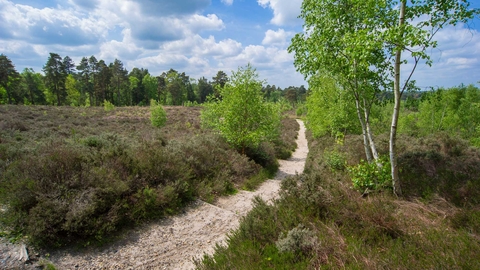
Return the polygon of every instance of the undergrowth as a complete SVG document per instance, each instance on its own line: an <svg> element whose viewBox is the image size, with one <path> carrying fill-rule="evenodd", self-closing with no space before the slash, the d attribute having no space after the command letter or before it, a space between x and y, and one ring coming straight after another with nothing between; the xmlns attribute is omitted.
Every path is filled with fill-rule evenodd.
<svg viewBox="0 0 480 270"><path fill-rule="evenodd" d="M479 233L480 219L478 185L479 166L478 149L469 147L460 140L448 137L404 138L399 141L402 188L408 196L401 198L394 197L388 189L362 196L353 186L350 176L345 168L359 163L362 158L362 139L358 136L346 136L344 145L338 146L332 138L309 139L309 153L304 174L288 178L282 182L281 197L271 205L257 198L254 209L242 220L239 228L229 235L226 246L217 246L213 255L207 255L195 262L197 269L474 269L480 268L480 237ZM379 148L382 155L388 151L387 145L380 143Z"/></svg>

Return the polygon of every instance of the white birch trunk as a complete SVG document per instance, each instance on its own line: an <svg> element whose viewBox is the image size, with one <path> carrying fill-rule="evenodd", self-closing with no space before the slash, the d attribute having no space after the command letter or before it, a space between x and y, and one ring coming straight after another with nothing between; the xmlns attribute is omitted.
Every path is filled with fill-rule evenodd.
<svg viewBox="0 0 480 270"><path fill-rule="evenodd" d="M364 119L362 116L359 100L355 97L355 101L358 119L359 119L362 128L362 132L364 143L365 152L368 164L369 163L371 163L373 159L369 141L366 127Z"/></svg>
<svg viewBox="0 0 480 270"><path fill-rule="evenodd" d="M396 134L401 102L400 81L401 54L403 48L398 44L395 58L394 81L394 95L395 99L394 104L394 108L392 118L389 145L391 167L392 185L394 194L398 195L402 194L398 172L397 162L396 155ZM400 5L399 26L400 28L404 25L405 17L406 1L402 0ZM400 38L403 38L403 30L400 29L400 34Z"/></svg>

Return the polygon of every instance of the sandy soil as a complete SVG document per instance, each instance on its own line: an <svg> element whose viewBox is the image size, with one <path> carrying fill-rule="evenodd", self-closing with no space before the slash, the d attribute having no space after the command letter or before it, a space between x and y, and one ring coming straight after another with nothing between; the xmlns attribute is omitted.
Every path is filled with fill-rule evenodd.
<svg viewBox="0 0 480 270"><path fill-rule="evenodd" d="M308 150L307 142L305 136L305 128L302 121L298 120L300 127L297 142L298 147L289 160L280 160L280 167L275 179L265 181L255 192L241 191L234 195L221 198L213 205L202 201L196 201L186 208L182 214L146 225L128 233L123 239L103 248L93 248L81 251L63 251L50 255L49 260L59 269L194 269L192 258L199 258L205 253L212 254L216 244L224 244L226 234L238 226L240 218L250 211L252 207L252 199L258 195L266 201L270 201L277 198L281 180L290 175L301 174L303 171ZM19 248L11 249L10 258L17 258Z"/></svg>

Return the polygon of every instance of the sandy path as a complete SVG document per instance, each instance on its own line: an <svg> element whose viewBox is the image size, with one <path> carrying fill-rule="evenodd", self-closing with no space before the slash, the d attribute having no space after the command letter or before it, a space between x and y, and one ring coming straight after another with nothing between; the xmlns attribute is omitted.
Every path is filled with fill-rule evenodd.
<svg viewBox="0 0 480 270"><path fill-rule="evenodd" d="M183 214L155 222L129 233L126 238L103 249L92 249L80 252L67 252L63 251L57 254L52 254L50 260L60 269L194 269L192 258L200 258L205 252L211 254L216 243L223 243L227 233L238 226L240 218L246 214L252 207L252 199L257 195L268 201L277 197L280 186L280 181L289 175L294 175L303 171L308 150L307 142L305 136L305 128L302 121L298 120L300 127L297 142L298 147L289 160L281 160L279 171L274 180L267 180L255 192L242 191L232 196L220 198L214 205L200 201L197 201L187 208Z"/></svg>

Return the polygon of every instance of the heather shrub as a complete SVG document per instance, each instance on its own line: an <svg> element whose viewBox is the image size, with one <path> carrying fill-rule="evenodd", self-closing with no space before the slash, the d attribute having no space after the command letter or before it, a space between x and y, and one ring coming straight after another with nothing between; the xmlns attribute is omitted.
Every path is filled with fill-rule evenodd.
<svg viewBox="0 0 480 270"><path fill-rule="evenodd" d="M293 253L297 255L299 254L306 255L311 252L312 252L315 247L317 239L315 233L313 232L302 224L299 224L298 226L290 230L286 235L284 234L280 235L279 239L275 243L277 248L280 253L289 252Z"/></svg>
<svg viewBox="0 0 480 270"><path fill-rule="evenodd" d="M7 129L0 129L0 204L7 206L0 216L0 225L14 234L15 240L27 235L30 241L41 246L59 246L75 243L82 245L107 241L120 228L178 212L186 203L197 198L211 202L221 195L234 193L252 179L266 179L270 174L252 159L231 148L224 138L207 130L200 130L199 107L164 107L169 117L165 127L160 129L152 127L148 108L132 107L128 108L122 107L115 108L115 113L107 113L102 107L76 108L72 107L24 106L0 106L0 121L0 125L8 125ZM276 164L274 146L265 144L254 151L262 165ZM288 125L293 128L296 123L293 119Z"/></svg>
<svg viewBox="0 0 480 270"><path fill-rule="evenodd" d="M404 152L399 155L398 162L401 169L400 174L402 181L402 188L407 198L419 197L428 200L437 194L458 206L478 206L480 203L480 192L478 188L480 184L480 150L474 147L470 147L466 141L442 133L423 138L418 138L408 137L409 143Z"/></svg>
<svg viewBox="0 0 480 270"><path fill-rule="evenodd" d="M297 148L296 141L299 128L299 125L295 119L284 117L281 121L281 126L282 126L279 138L278 138L273 141L275 152L275 156L279 159L287 159L291 157L293 151Z"/></svg>

